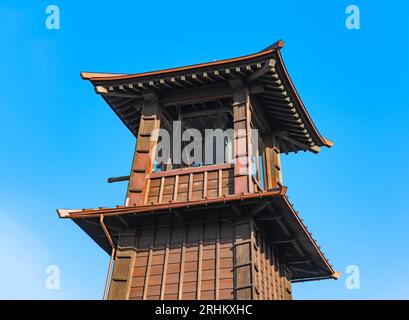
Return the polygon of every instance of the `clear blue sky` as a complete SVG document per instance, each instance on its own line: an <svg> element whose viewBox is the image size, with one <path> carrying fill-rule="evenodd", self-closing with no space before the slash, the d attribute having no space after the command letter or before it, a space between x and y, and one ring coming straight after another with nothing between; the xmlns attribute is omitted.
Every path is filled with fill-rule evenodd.
<svg viewBox="0 0 409 320"><path fill-rule="evenodd" d="M343 274L340 280L294 284L294 297L298 299L376 299L409 298L408 182L409 178L408 135L409 105L408 90L409 58L409 6L407 1L230 1L154 1L3 1L0 5L0 247L0 298L101 299L109 257L71 221L57 219L55 208L88 208L123 204L126 184L106 184L106 177L129 174L135 139L88 83L80 79L79 71L138 72L233 57L257 51L282 38L286 42L282 54L295 84L313 119L324 136L335 142L335 146L317 155L302 153L283 156L284 178L290 198L335 268ZM57 4L61 11L61 30L48 30L45 26L45 7L50 4ZM345 28L345 8L351 4L359 5L361 12L361 29L350 31ZM61 290L45 289L45 267L50 264L57 265L61 272ZM348 265L358 265L361 273L360 290L348 290L345 285L345 270Z"/></svg>

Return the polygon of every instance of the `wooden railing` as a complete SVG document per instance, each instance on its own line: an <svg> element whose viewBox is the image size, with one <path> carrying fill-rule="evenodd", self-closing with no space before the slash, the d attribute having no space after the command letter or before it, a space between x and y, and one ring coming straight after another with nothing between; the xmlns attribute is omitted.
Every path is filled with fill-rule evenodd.
<svg viewBox="0 0 409 320"><path fill-rule="evenodd" d="M198 200L208 198L220 197L226 195L234 194L234 181L233 164L225 164L221 164L199 167L178 169L161 172L155 172L148 175L145 187L145 192L144 203L148 204Z"/></svg>

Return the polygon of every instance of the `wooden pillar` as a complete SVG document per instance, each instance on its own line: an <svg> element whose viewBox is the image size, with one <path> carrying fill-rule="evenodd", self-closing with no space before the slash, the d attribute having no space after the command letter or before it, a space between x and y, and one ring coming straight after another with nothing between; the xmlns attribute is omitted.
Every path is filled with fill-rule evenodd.
<svg viewBox="0 0 409 320"><path fill-rule="evenodd" d="M131 288L131 283L135 259L135 234L136 233L132 232L127 234L123 232L120 236L115 258L115 263L110 284L110 288L108 298L110 300L128 300Z"/></svg>
<svg viewBox="0 0 409 320"><path fill-rule="evenodd" d="M273 153L272 157L274 170L275 182L276 186L279 187L283 185L282 180L281 160L280 157L280 150L279 146L278 139L277 137L273 136L273 144L272 153Z"/></svg>
<svg viewBox="0 0 409 320"><path fill-rule="evenodd" d="M270 190L268 189L276 188L282 186L282 176L281 169L280 152L278 140L274 135L265 137L265 146L263 154L264 170L265 185L265 189Z"/></svg>
<svg viewBox="0 0 409 320"><path fill-rule="evenodd" d="M138 135L131 172L127 195L125 205L133 205L145 203L145 193L147 188L145 183L146 177L153 169L156 150L157 137L152 135L154 130L160 128L160 103L155 94L145 94L144 99Z"/></svg>
<svg viewBox="0 0 409 320"><path fill-rule="evenodd" d="M288 300L292 300L292 296L291 279L291 272L286 268L285 267L284 273L285 291L285 299Z"/></svg>
<svg viewBox="0 0 409 320"><path fill-rule="evenodd" d="M251 165L252 161L251 156L251 122L250 101L249 90L241 80L237 79L230 82L233 89L233 115L234 137L234 193L236 194L252 192L254 191L254 186L251 175L252 174Z"/></svg>
<svg viewBox="0 0 409 320"><path fill-rule="evenodd" d="M253 267L254 259L254 254L253 237L252 224L251 220L236 222L235 227L234 256L234 280L235 300L247 300L254 299L254 284L255 280Z"/></svg>

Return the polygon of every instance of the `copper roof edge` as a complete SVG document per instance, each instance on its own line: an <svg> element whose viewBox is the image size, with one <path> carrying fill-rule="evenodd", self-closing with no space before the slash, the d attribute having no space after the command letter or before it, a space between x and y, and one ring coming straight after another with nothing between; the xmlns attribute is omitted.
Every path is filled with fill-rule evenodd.
<svg viewBox="0 0 409 320"><path fill-rule="evenodd" d="M300 96L297 91L293 82L290 76L283 59L279 50L277 51L278 61L284 74L284 78L288 81L289 86L293 93L295 99L298 103L306 121L305 121L310 127L313 133L320 143L320 146L331 147L333 146L333 142L323 137L319 132L308 112Z"/></svg>
<svg viewBox="0 0 409 320"><path fill-rule="evenodd" d="M258 199L268 197L281 196L285 196L287 187L281 187L262 192L218 197L209 199L204 199L189 201L184 201L164 203L154 204L144 204L132 206L118 206L115 208L78 209L57 209L57 212L60 218L67 218L76 219L93 218L102 214L109 216L115 216L138 213L143 213L164 210L170 210L176 208L190 207L195 206L215 204L226 202L245 200Z"/></svg>
<svg viewBox="0 0 409 320"><path fill-rule="evenodd" d="M325 256L317 244L314 238L313 239L311 233L307 230L306 226L298 215L294 209L292 204L289 201L287 196L283 196L283 198L287 203L288 206L299 224L310 241L318 254L322 259L325 263L327 267L331 272L330 278L337 274L339 275L339 272L336 272L325 257Z"/></svg>
<svg viewBox="0 0 409 320"><path fill-rule="evenodd" d="M227 63L234 62L244 61L250 59L267 55L278 50L282 48L284 44L283 40L279 40L270 46L266 48L261 51L251 54L233 58L224 59L216 61L202 63L179 67L147 72L131 74L123 74L100 72L81 72L80 75L83 80L97 81L123 80L142 77L146 76L157 75L180 71L189 70L195 69L203 67L208 67L220 65Z"/></svg>

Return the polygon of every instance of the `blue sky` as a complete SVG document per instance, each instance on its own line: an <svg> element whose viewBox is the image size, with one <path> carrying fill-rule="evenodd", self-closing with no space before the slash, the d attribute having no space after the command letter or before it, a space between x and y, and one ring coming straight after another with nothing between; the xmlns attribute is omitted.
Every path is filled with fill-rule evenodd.
<svg viewBox="0 0 409 320"><path fill-rule="evenodd" d="M79 75L79 71L139 72L233 57L258 51L279 39L284 39L283 57L294 82L313 119L324 136L335 142L335 146L317 155L302 153L283 156L284 181L290 198L335 268L343 274L340 280L294 284L294 298L301 299L409 299L408 212L407 200L409 172L408 139L409 99L407 95L409 66L409 6L407 1L231 1L190 1L122 2L80 1L3 1L0 5L0 176L0 298L68 299L98 299L102 297L109 257L71 221L57 219L55 208L88 208L123 204L126 184L106 184L106 177L129 174L135 140L105 103ZM359 5L361 13L361 30L345 29L345 8L351 4ZM60 7L61 30L48 30L45 26L45 7L51 3ZM61 275L61 289L49 291L44 285L47 265L58 265ZM349 264L360 267L360 290L347 290L345 269Z"/></svg>

